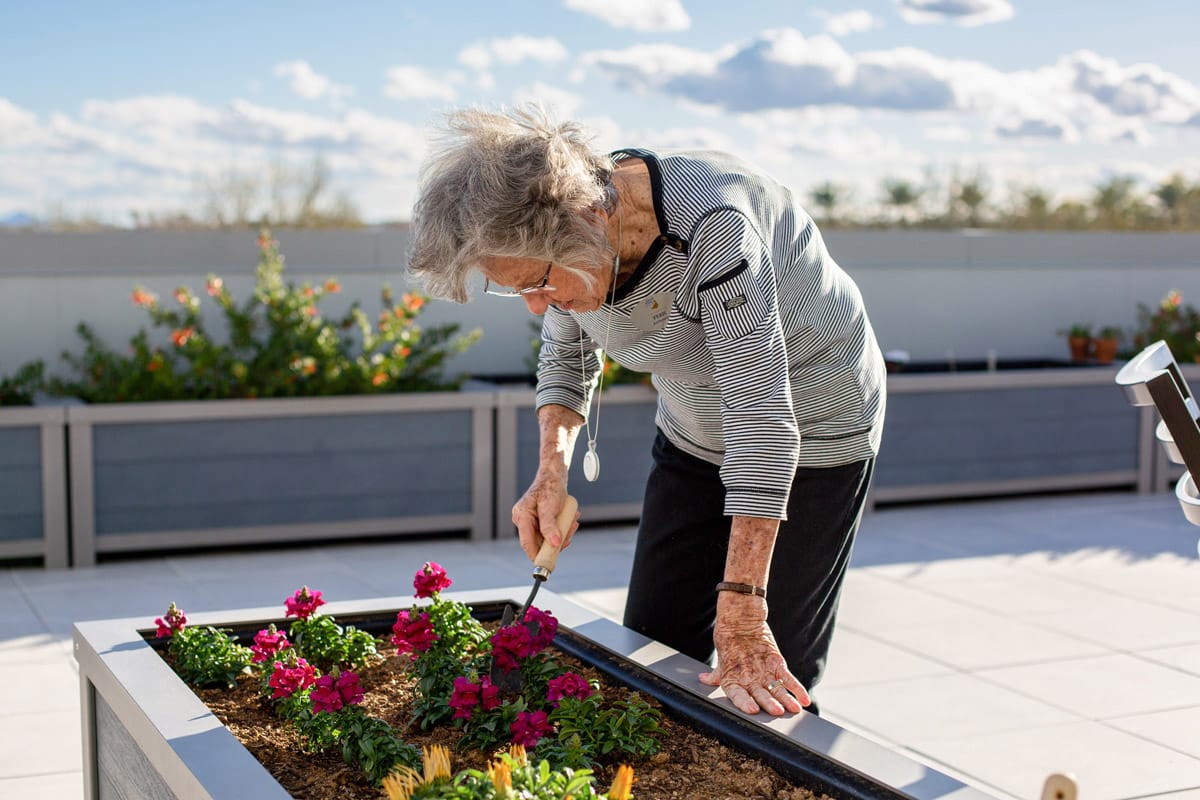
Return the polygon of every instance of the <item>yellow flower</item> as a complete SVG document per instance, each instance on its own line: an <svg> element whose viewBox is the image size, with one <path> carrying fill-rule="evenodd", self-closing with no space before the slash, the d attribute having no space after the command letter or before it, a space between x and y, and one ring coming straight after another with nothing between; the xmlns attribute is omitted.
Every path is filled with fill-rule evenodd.
<svg viewBox="0 0 1200 800"><path fill-rule="evenodd" d="M451 773L449 750L445 746L434 745L429 748L423 748L423 775L408 767L401 767L391 773L382 780L382 787L389 800L409 800L418 789L432 785L440 780L450 780Z"/></svg>
<svg viewBox="0 0 1200 800"><path fill-rule="evenodd" d="M632 785L634 780L632 767L625 765L621 765L618 769L610 789L606 796L608 800L630 800L632 793Z"/></svg>
<svg viewBox="0 0 1200 800"><path fill-rule="evenodd" d="M509 751L510 756L518 766L528 766L528 761L527 754L524 746L519 744L511 744Z"/></svg>
<svg viewBox="0 0 1200 800"><path fill-rule="evenodd" d="M493 785L497 792L504 796L512 790L512 780L511 769L506 761L502 760L498 760L491 763L488 768L488 775Z"/></svg>

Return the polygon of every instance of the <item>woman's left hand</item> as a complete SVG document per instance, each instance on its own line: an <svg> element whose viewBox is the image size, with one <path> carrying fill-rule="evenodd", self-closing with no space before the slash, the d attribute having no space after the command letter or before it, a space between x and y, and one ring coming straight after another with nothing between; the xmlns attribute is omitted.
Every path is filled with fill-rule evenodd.
<svg viewBox="0 0 1200 800"><path fill-rule="evenodd" d="M720 686L732 703L745 713L754 714L762 710L773 716L798 712L811 702L806 689L788 669L766 621L766 601L752 596L723 593L719 599L714 638L718 658L716 670L699 675L701 682L711 686Z"/></svg>

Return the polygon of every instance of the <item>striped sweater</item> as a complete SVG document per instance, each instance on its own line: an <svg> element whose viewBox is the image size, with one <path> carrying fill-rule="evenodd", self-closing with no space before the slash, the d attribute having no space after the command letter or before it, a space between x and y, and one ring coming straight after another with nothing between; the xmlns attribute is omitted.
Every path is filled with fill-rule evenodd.
<svg viewBox="0 0 1200 800"><path fill-rule="evenodd" d="M783 519L796 466L828 468L871 457L878 451L885 406L885 368L857 286L829 255L816 225L787 189L728 154L707 151L657 155L647 150L621 150L613 158L642 158L648 167L660 234L631 277L618 288L614 299L591 313L570 313L551 306L544 317L537 386L537 405L559 404L587 415L599 372L598 351L607 336L609 357L628 369L650 373L659 397L655 422L673 445L718 466L727 492L725 513Z"/></svg>

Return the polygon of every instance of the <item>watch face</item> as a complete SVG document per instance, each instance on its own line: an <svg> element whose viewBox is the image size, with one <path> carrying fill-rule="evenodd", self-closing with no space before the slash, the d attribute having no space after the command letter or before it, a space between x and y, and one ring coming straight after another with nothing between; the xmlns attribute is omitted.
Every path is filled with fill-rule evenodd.
<svg viewBox="0 0 1200 800"><path fill-rule="evenodd" d="M583 460L583 470L585 478L590 482L596 481L599 474L599 461L598 456L594 450L590 449L585 453Z"/></svg>

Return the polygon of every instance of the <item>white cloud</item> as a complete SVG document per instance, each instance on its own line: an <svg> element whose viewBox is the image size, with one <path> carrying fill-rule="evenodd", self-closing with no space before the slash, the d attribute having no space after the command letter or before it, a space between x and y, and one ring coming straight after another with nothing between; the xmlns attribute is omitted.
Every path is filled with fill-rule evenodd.
<svg viewBox="0 0 1200 800"><path fill-rule="evenodd" d="M833 36L840 37L873 29L882 26L884 22L873 16L868 10L858 9L843 13L826 15L824 21L824 31Z"/></svg>
<svg viewBox="0 0 1200 800"><path fill-rule="evenodd" d="M912 48L851 55L835 40L827 36L806 37L792 29L767 30L748 43L708 53L665 45L636 46L625 50L586 54L584 60L612 76L618 83L636 88L660 90L692 101L735 111L750 111L818 105L843 105L910 110L938 110L956 107L957 101L953 83L955 63Z"/></svg>
<svg viewBox="0 0 1200 800"><path fill-rule="evenodd" d="M1139 64L1123 67L1115 60L1084 50L1075 53L1061 60L1058 67L1067 72L1071 88L1092 98L1118 115L1146 117L1160 122L1184 123L1200 110L1200 89L1194 84L1153 64Z"/></svg>
<svg viewBox="0 0 1200 800"><path fill-rule="evenodd" d="M384 89L385 95L397 99L435 99L451 101L457 96L451 78L440 78L424 68L415 66L394 66L385 71L387 80Z"/></svg>
<svg viewBox="0 0 1200 800"><path fill-rule="evenodd" d="M351 87L336 83L327 77L316 72L305 60L293 60L277 64L273 71L275 76L287 79L291 90L296 94L310 100L327 99L338 101L354 93Z"/></svg>
<svg viewBox="0 0 1200 800"><path fill-rule="evenodd" d="M970 142L972 138L971 133L965 127L955 124L930 126L923 129L923 135L928 141L954 144Z"/></svg>
<svg viewBox="0 0 1200 800"><path fill-rule="evenodd" d="M691 25L691 20L679 0L563 0L567 8L596 17L615 27L649 32L676 31L687 30Z"/></svg>
<svg viewBox="0 0 1200 800"><path fill-rule="evenodd" d="M496 62L512 65L528 60L550 63L562 61L568 57L568 52L561 42L551 36L541 38L520 35L512 37L492 39L486 42L477 42L463 49L459 54L459 62L476 69L486 69Z"/></svg>
<svg viewBox="0 0 1200 800"><path fill-rule="evenodd" d="M911 24L926 24L951 21L963 26L976 26L1008 20L1014 16L1014 10L1009 0L897 0L898 9L902 19Z"/></svg>
<svg viewBox="0 0 1200 800"><path fill-rule="evenodd" d="M38 129L37 115L18 106L0 96L0 146L7 147L17 147L27 143L36 136Z"/></svg>
<svg viewBox="0 0 1200 800"><path fill-rule="evenodd" d="M577 94L539 82L527 87L518 90L514 93L513 100L517 104L530 103L538 103L551 110L555 117L561 119L574 119L583 99Z"/></svg>

